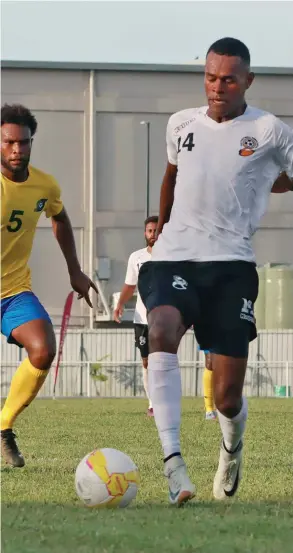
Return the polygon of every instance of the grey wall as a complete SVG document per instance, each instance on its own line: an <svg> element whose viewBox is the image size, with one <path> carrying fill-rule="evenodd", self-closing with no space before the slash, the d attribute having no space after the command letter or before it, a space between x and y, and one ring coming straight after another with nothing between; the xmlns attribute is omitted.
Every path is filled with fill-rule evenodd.
<svg viewBox="0 0 293 553"><path fill-rule="evenodd" d="M203 76L198 68L191 68L183 72L177 68L159 71L137 69L127 70L96 67L94 77L95 92L93 129L95 141L94 150L94 177L96 184L94 199L95 252L97 257L109 257L111 261L111 278L105 289L108 296L119 290L124 280L127 257L134 250L143 246L143 223L145 212L146 129L139 123L143 120L150 121L150 163L151 211L157 214L161 180L166 162L165 131L169 115L177 110L204 104ZM2 102L21 102L33 110L39 120L39 128L34 144L32 162L40 168L53 174L59 181L63 191L64 202L71 216L79 254L85 270L89 267L90 145L90 121L89 70L14 68L2 69ZM31 260L34 288L58 324L66 295L70 288L64 262L50 231L50 223L42 218ZM293 262L293 194L271 196L269 211L254 239L258 263L271 262ZM260 71L247 97L251 104L273 112L293 127L293 74L267 74ZM88 324L88 310L81 302L74 302L74 324Z"/></svg>

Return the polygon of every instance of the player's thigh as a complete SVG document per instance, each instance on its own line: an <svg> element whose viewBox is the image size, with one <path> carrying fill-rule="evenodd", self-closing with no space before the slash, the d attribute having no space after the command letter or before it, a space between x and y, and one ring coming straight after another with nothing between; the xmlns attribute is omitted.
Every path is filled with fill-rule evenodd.
<svg viewBox="0 0 293 553"><path fill-rule="evenodd" d="M148 262L143 264L140 270L138 282L138 287L140 295L149 315L153 310L163 307L171 307L177 310L180 314L181 318L181 322L186 328L190 327L199 308L198 298L197 298L192 285L191 264L187 262Z"/></svg>
<svg viewBox="0 0 293 553"><path fill-rule="evenodd" d="M248 357L249 343L256 338L257 334L254 313L254 306L258 293L258 277L255 265L251 263L243 262L233 262L227 264L227 268L222 262L219 272L221 273L221 266L223 271L218 280L216 297L213 303L209 305L210 333L212 342L209 348L210 352L241 359Z"/></svg>
<svg viewBox="0 0 293 553"><path fill-rule="evenodd" d="M150 262L144 264L140 270L138 287L139 291L148 313L149 341L150 352L161 351L171 353L176 353L182 337L193 320L198 309L198 300L192 286L192 277L190 264L185 262Z"/></svg>
<svg viewBox="0 0 293 553"><path fill-rule="evenodd" d="M9 343L13 343L26 348L28 352L34 349L40 349L47 350L51 355L55 355L56 347L55 336L50 318L48 314L36 296L30 292L25 292L12 297L8 307L2 320L2 331L7 337Z"/></svg>
<svg viewBox="0 0 293 553"><path fill-rule="evenodd" d="M258 277L256 269L253 264L242 262L237 262L227 265L226 277L221 279L217 291L217 301L214 307L214 323L212 331L213 340L211 349L212 353L213 379L214 396L217 408L228 416L233 416L237 414L241 405L241 400L247 364L247 360L249 349L249 344L257 335L256 331L254 313L254 306L258 293ZM226 270L224 265L222 271Z"/></svg>
<svg viewBox="0 0 293 553"><path fill-rule="evenodd" d="M141 356L142 359L147 359L148 357L149 352L148 341L148 326L143 324L135 324L134 326L135 340L135 344L138 349L139 349Z"/></svg>

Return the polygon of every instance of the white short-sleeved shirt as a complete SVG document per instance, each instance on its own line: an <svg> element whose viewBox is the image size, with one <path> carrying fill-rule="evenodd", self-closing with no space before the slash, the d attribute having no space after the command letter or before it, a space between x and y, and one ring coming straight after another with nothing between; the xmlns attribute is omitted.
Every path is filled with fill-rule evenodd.
<svg viewBox="0 0 293 553"><path fill-rule="evenodd" d="M129 258L125 280L125 284L130 285L137 285L139 272L140 268L144 262L152 260L152 255L148 252L147 248L143 248L132 253ZM137 289L137 299L134 316L134 323L139 324L143 324L147 325L147 312Z"/></svg>
<svg viewBox="0 0 293 553"><path fill-rule="evenodd" d="M218 123L207 115L207 107L183 110L171 116L167 126L167 151L169 163L177 166L177 177L174 195L174 201L169 222L164 225L163 230L152 250L152 260L173 260L207 261L236 260L255 261L251 240L260 223L260 219L266 211L272 186L281 171L285 171L289 177L293 179L293 129L270 113L248 106L244 114L230 121Z"/></svg>

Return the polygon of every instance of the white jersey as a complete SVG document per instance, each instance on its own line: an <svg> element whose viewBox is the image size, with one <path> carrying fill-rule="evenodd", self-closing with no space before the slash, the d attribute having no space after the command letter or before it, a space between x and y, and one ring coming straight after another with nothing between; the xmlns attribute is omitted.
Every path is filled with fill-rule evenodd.
<svg viewBox="0 0 293 553"><path fill-rule="evenodd" d="M207 107L183 110L171 116L167 126L167 151L169 163L177 166L177 177L174 195L174 201L169 222L164 225L163 230L152 250L152 260L181 261L179 260L202 261L236 260L255 261L251 240L267 207L272 186L281 171L285 171L289 177L293 179L293 129L271 114L248 106L244 114L232 120L219 124L207 115Z"/></svg>
<svg viewBox="0 0 293 553"><path fill-rule="evenodd" d="M152 255L148 252L147 247L139 250L132 253L129 258L125 280L125 284L130 285L137 285L139 272L140 268L144 262L152 260ZM134 323L147 325L147 314L146 310L139 293L137 289L137 299L134 316Z"/></svg>

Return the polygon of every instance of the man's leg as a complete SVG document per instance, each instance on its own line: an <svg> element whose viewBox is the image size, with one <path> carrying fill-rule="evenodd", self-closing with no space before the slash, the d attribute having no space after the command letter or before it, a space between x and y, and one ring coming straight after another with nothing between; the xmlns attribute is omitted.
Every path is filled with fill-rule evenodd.
<svg viewBox="0 0 293 553"><path fill-rule="evenodd" d="M181 381L177 353L180 342L187 329L191 326L193 318L200 308L192 284L193 264L186 262L147 262L141 266L138 283L139 291L148 313L149 352L148 361L148 376L149 392L153 407L155 420L163 450L164 458L164 473L168 480L170 502L179 506L186 501L194 496L195 489L188 476L186 466L181 456L180 441L181 395Z"/></svg>
<svg viewBox="0 0 293 553"><path fill-rule="evenodd" d="M234 261L235 262L216 262L207 267L205 277L210 280L209 294L205 295L202 308L205 318L203 325L199 330L197 340L203 347L211 352L214 400L223 437L218 468L214 481L214 495L216 499L223 499L236 493L241 476L243 438L247 417L247 404L246 399L242 397L250 341L254 340L256 336L255 320L253 312L253 306L256 300L258 291L258 278L255 265L251 263Z"/></svg>
<svg viewBox="0 0 293 553"><path fill-rule="evenodd" d="M180 439L181 397L181 380L178 361L177 352L181 339L186 331L180 312L176 308L169 306L161 306L152 310L149 315L149 361L148 365L149 377L149 390L154 412L155 420L164 453L164 473L169 482L170 503L180 505L194 496L195 490L189 479L184 461L181 456Z"/></svg>
<svg viewBox="0 0 293 553"><path fill-rule="evenodd" d="M242 395L247 362L247 358L235 358L223 355L214 354L212 357L213 371L214 397L218 413L218 417L223 437L220 453L220 457L218 469L214 481L213 491L216 499L222 499L233 496L236 492L241 478L243 437L244 435L247 417L247 401Z"/></svg>
<svg viewBox="0 0 293 553"><path fill-rule="evenodd" d="M149 417L153 417L153 411L152 402L149 395L148 375L148 357L142 357L143 371L143 383L146 396L148 400L148 409L147 414Z"/></svg>
<svg viewBox="0 0 293 553"><path fill-rule="evenodd" d="M10 310L10 319L16 320L15 313L17 305L18 310L22 302L23 312L17 315L18 319L39 316L44 318L33 319L18 326L12 330L9 340L21 345L27 350L28 356L20 365L14 375L11 384L9 392L1 412L1 437L2 453L7 463L16 467L20 467L24 465L24 460L16 445L15 438L12 428L17 416L28 406L38 393L46 378L50 367L55 356L56 348L55 337L52 325L44 309L35 297L32 294L31 297L24 297L22 301L17 300L13 309L13 304ZM7 324L7 320L3 325Z"/></svg>
<svg viewBox="0 0 293 553"><path fill-rule="evenodd" d="M149 352L148 343L148 326L141 324L134 324L135 342L135 346L139 349L142 360L143 380L144 390L149 403L148 407L147 416L153 416L153 412L152 405L149 395L148 378L148 356Z"/></svg>
<svg viewBox="0 0 293 553"><path fill-rule="evenodd" d="M211 354L207 351L205 351L205 365L203 377L204 402L205 406L206 415L206 420L214 420L217 418L213 395L213 375L211 359Z"/></svg>

